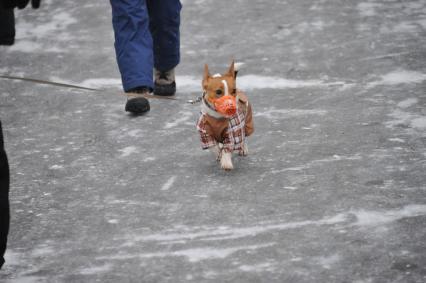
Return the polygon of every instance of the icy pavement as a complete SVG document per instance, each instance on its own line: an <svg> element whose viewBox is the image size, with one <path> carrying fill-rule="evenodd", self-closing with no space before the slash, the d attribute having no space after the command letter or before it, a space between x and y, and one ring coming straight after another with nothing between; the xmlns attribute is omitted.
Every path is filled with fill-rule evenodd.
<svg viewBox="0 0 426 283"><path fill-rule="evenodd" d="M51 80L107 89L105 94L0 79L0 117L3 123L12 176L11 196L12 218L7 262L0 274L1 282L375 282L426 282L426 1L416 1L266 1L186 0L182 13L182 61L177 71L178 92L176 101L151 100L151 112L142 117L131 117L124 112L125 97L119 95L120 81L115 60L109 1L45 1L39 11L27 9L18 13L16 46L0 48L0 73ZM238 82L253 102L256 132L249 140L250 156L235 159L235 171L222 172L209 153L201 150L195 126L199 107L185 103L199 94L203 64L208 62L213 72L225 70L232 58L246 63Z"/></svg>

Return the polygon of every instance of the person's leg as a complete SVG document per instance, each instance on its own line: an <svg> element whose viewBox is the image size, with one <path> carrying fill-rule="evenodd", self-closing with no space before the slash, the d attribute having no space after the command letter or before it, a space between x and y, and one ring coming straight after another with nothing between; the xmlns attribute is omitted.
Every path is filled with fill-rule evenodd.
<svg viewBox="0 0 426 283"><path fill-rule="evenodd" d="M150 28L154 45L154 67L160 71L167 71L177 66L180 59L180 33L179 29L180 25L180 18L181 4L179 0L147 0L150 19Z"/></svg>
<svg viewBox="0 0 426 283"><path fill-rule="evenodd" d="M149 28L149 17L146 2L145 0L110 0L112 11L112 19L115 38L115 48L117 61L121 75L123 87L126 92L131 92L125 106L126 111L136 114L141 114L150 110L149 102L143 95L148 93L154 88L153 79L153 60L152 39Z"/></svg>
<svg viewBox="0 0 426 283"><path fill-rule="evenodd" d="M9 169L8 162L6 153L4 149L1 121L0 122L0 270L4 262L4 256L6 249L7 243L7 239L9 228L10 215L9 214Z"/></svg>
<svg viewBox="0 0 426 283"><path fill-rule="evenodd" d="M15 34L15 25L14 10L12 9L5 9L0 6L0 45L12 45L14 44Z"/></svg>
<svg viewBox="0 0 426 283"><path fill-rule="evenodd" d="M180 60L180 13L182 6L179 0L147 0L148 7L150 18L150 28L153 39L154 51L155 83L154 93L160 95L173 95L176 90L174 69L178 64Z"/></svg>
<svg viewBox="0 0 426 283"><path fill-rule="evenodd" d="M110 0L112 8L112 19L115 38L115 46L117 61L122 79L123 87L126 92L142 86L153 88L153 43L149 28L149 17L146 2L145 0Z"/></svg>

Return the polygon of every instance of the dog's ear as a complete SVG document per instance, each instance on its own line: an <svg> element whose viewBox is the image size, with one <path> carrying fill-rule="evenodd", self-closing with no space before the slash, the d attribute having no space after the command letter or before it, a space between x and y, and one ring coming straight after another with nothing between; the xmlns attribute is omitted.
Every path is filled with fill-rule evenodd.
<svg viewBox="0 0 426 283"><path fill-rule="evenodd" d="M210 76L209 69L208 70L208 66L209 65L205 64L204 69L203 79L202 82L202 86L204 90L207 88L207 83Z"/></svg>
<svg viewBox="0 0 426 283"><path fill-rule="evenodd" d="M207 64L205 64L204 69L203 81L204 80L208 80L208 79L210 76L209 69Z"/></svg>
<svg viewBox="0 0 426 283"><path fill-rule="evenodd" d="M232 60L232 61L227 74L233 77L234 78L235 78L235 74L236 76L235 71L234 60Z"/></svg>

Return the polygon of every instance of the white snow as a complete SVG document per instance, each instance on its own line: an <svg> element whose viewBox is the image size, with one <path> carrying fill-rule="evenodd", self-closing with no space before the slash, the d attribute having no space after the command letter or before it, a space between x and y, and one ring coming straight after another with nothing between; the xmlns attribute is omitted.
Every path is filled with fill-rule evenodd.
<svg viewBox="0 0 426 283"><path fill-rule="evenodd" d="M94 78L90 79L87 79L78 84L78 85L87 87L92 88L101 88L99 89L113 87L122 89L121 88L122 84L121 79L113 78Z"/></svg>
<svg viewBox="0 0 426 283"><path fill-rule="evenodd" d="M425 130L426 128L426 118L424 115L423 117L415 118L410 122L411 127L421 130Z"/></svg>
<svg viewBox="0 0 426 283"><path fill-rule="evenodd" d="M340 262L341 258L339 255L335 254L330 256L325 256L316 258L316 259L321 266L326 269L329 269Z"/></svg>
<svg viewBox="0 0 426 283"><path fill-rule="evenodd" d="M416 22L412 22L406 21L405 22L401 22L396 25L392 28L391 32L402 33L415 33L421 30L420 28L419 30Z"/></svg>
<svg viewBox="0 0 426 283"><path fill-rule="evenodd" d="M131 137L142 137L142 130L138 129L135 129L131 130L127 130L126 129L125 134Z"/></svg>
<svg viewBox="0 0 426 283"><path fill-rule="evenodd" d="M186 124L192 125L193 123L192 119L193 115L193 112L187 111L180 111L177 115L173 116L172 120L170 122L166 122L164 129L170 129L178 126L181 124L188 125ZM190 121L191 119L191 122L188 121Z"/></svg>
<svg viewBox="0 0 426 283"><path fill-rule="evenodd" d="M269 109L262 111L257 110L254 116L257 117L263 117L269 119L287 119L296 117L300 116L313 115L323 115L327 114L327 111L323 110L313 109L281 109L269 108Z"/></svg>
<svg viewBox="0 0 426 283"><path fill-rule="evenodd" d="M130 146L123 148L118 151L120 151L123 153L119 156L122 157L126 157L134 153L138 152L138 149L134 146Z"/></svg>
<svg viewBox="0 0 426 283"><path fill-rule="evenodd" d="M405 140L398 138L389 138L388 140L393 142L404 143L405 141Z"/></svg>
<svg viewBox="0 0 426 283"><path fill-rule="evenodd" d="M253 265L243 265L239 266L239 268L241 271L248 272L257 272L255 273L262 272L273 272L276 268L276 264L272 264L268 262L264 262L266 263L261 263Z"/></svg>
<svg viewBox="0 0 426 283"><path fill-rule="evenodd" d="M42 45L36 42L27 40L16 40L15 44L10 47L9 47L8 51L17 51L25 53L29 53L33 52L42 48Z"/></svg>
<svg viewBox="0 0 426 283"><path fill-rule="evenodd" d="M53 166L49 167L49 169L54 170L59 170L64 168L64 166L60 165L51 165Z"/></svg>
<svg viewBox="0 0 426 283"><path fill-rule="evenodd" d="M405 84L420 83L426 80L426 74L414 71L404 70L396 70L381 76L381 79L377 81L371 82L368 85L368 87L374 87L378 85L392 85Z"/></svg>
<svg viewBox="0 0 426 283"><path fill-rule="evenodd" d="M48 38L50 39L54 37L56 41L57 39L68 40L71 38L71 35L65 31L70 25L78 22L76 18L72 17L69 12L62 11L58 13L53 13L47 22L34 24L34 22L26 22L20 18L16 25L16 40L36 37L37 38Z"/></svg>
<svg viewBox="0 0 426 283"><path fill-rule="evenodd" d="M212 241L223 240L236 239L248 237L253 237L276 230L277 231L292 229L296 229L312 225L332 225L344 222L347 216L343 214L337 214L337 215L317 220L310 220L295 222L286 222L274 224L265 224L259 223L258 225L245 227L230 227L226 226L216 227L202 227L202 229L197 231L192 231L187 229L162 233L158 233L145 235L132 235L130 240L137 241L174 242L188 240Z"/></svg>
<svg viewBox="0 0 426 283"><path fill-rule="evenodd" d="M407 112L397 109L388 115L393 118L395 118L394 119L385 123L385 125L389 128L401 125L409 126L410 127L418 130L422 130L426 129L426 116L421 115Z"/></svg>
<svg viewBox="0 0 426 283"><path fill-rule="evenodd" d="M328 82L321 80L297 80L271 76L263 76L257 75L250 74L238 76L237 81L238 88L247 91L258 89L288 89L303 88L316 87L341 86L345 86L349 87L353 85L338 81L334 82ZM201 82L202 76L200 75L199 77L189 76L176 76L176 82L178 90L184 92L202 92Z"/></svg>
<svg viewBox="0 0 426 283"><path fill-rule="evenodd" d="M398 209L389 210L381 211L369 211L365 210L351 211L352 214L356 216L357 220L353 225L362 226L371 226L384 225L389 223L395 221L406 218L418 216L422 216L426 215L426 205L421 205L411 204Z"/></svg>
<svg viewBox="0 0 426 283"><path fill-rule="evenodd" d="M290 190L296 190L299 188L292 186L284 186L283 189Z"/></svg>
<svg viewBox="0 0 426 283"><path fill-rule="evenodd" d="M416 98L409 98L407 99L406 99L398 103L397 106L401 108L408 108L416 104L417 102L418 104L418 99Z"/></svg>
<svg viewBox="0 0 426 283"><path fill-rule="evenodd" d="M245 75L237 78L237 83L240 88L244 90L263 89L285 89L311 87L320 86L324 84L322 80L294 80L277 77L272 77L253 75Z"/></svg>
<svg viewBox="0 0 426 283"><path fill-rule="evenodd" d="M190 262L199 262L205 260L223 259L231 255L236 252L241 251L250 251L268 247L275 245L272 243L266 243L266 244L239 246L227 248L218 248L204 247L163 252L132 254L113 255L106 257L101 256L96 259L108 259L125 260L133 258L149 258L180 257L185 257Z"/></svg>
<svg viewBox="0 0 426 283"><path fill-rule="evenodd" d="M174 176L170 177L167 181L161 188L162 191L165 191L170 189L174 183L177 177L178 176Z"/></svg>
<svg viewBox="0 0 426 283"><path fill-rule="evenodd" d="M32 256L35 257L44 257L50 254L56 253L55 252L55 251L52 247L46 246L42 246L35 248L32 252Z"/></svg>
<svg viewBox="0 0 426 283"><path fill-rule="evenodd" d="M380 7L380 4L376 3L366 2L361 2L363 3L358 3L357 8L361 16L368 17L377 15L376 14L376 7Z"/></svg>
<svg viewBox="0 0 426 283"><path fill-rule="evenodd" d="M81 269L79 273L85 275L95 275L101 273L106 272L110 270L111 270L112 266L111 264L105 264L101 266L89 267Z"/></svg>
<svg viewBox="0 0 426 283"><path fill-rule="evenodd" d="M21 276L16 276L16 277L5 282L10 283L38 283L42 281L42 279L41 277L33 276L25 276L19 277Z"/></svg>

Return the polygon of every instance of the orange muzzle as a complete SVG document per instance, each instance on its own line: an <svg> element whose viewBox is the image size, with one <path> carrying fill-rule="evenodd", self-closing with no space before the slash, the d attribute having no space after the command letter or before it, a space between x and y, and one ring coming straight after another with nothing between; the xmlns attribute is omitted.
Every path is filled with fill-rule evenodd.
<svg viewBox="0 0 426 283"><path fill-rule="evenodd" d="M215 100L214 104L215 108L215 110L225 116L225 117L229 117L233 116L236 112L237 108L236 103L236 99L234 96L230 95L225 95Z"/></svg>

